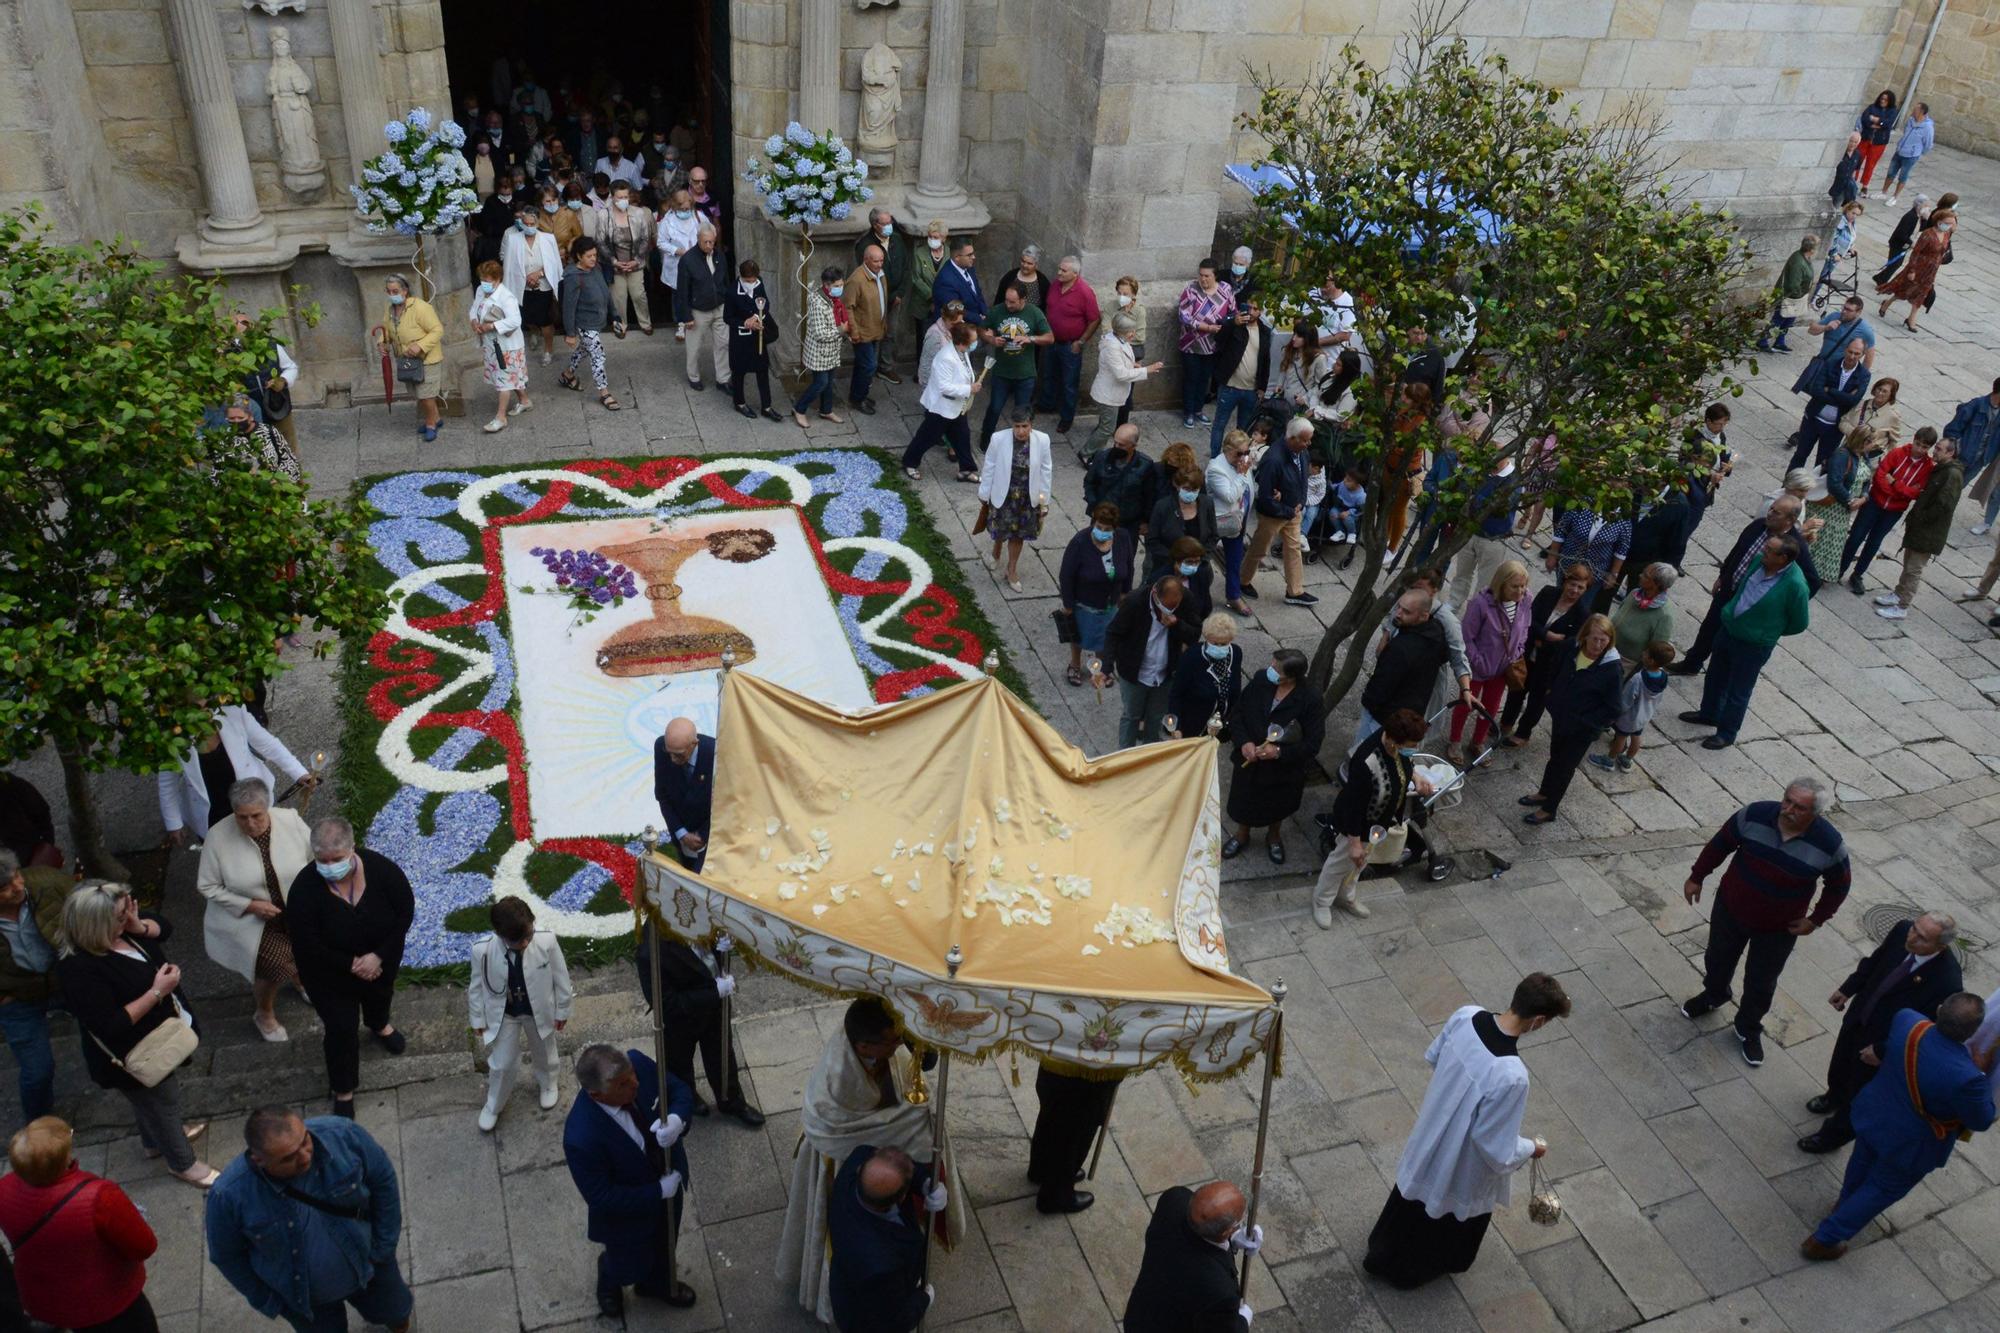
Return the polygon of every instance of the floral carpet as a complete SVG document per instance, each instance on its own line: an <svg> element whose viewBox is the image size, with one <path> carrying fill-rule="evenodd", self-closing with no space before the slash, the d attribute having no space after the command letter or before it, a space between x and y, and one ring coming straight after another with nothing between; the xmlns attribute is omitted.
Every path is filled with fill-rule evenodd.
<svg viewBox="0 0 2000 1333"><path fill-rule="evenodd" d="M783 454L595 460L520 467L409 472L364 480L359 488L375 512L370 541L389 614L384 629L343 661L346 734L340 769L346 810L368 846L398 861L414 884L418 904L404 963L417 970L463 964L496 896L518 894L577 952L630 938L639 832L660 817L652 801L651 744L670 717L687 715L712 732L718 656L726 648L735 667L841 707L894 701L977 675L995 633L965 592L948 549L890 465L870 451L810 450ZM587 552L629 565L608 601L557 586L553 552Z"/></svg>

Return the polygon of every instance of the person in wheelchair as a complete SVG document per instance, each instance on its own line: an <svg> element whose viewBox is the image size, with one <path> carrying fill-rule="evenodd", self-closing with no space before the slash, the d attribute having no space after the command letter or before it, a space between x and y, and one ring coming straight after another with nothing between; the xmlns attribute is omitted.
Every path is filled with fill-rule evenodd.
<svg viewBox="0 0 2000 1333"><path fill-rule="evenodd" d="M1413 709L1399 709L1389 714L1380 733L1348 760L1348 778L1327 812L1314 817L1321 830L1322 867L1312 898L1313 918L1321 929L1331 929L1333 907L1361 918L1370 915L1369 909L1355 898L1357 881L1372 875L1392 874L1424 857L1431 880L1442 880L1450 871L1450 861L1436 854L1422 831L1429 812L1422 799L1435 793L1432 783L1415 772L1414 756L1428 729L1425 719ZM1384 830L1381 842L1370 841L1375 829Z"/></svg>

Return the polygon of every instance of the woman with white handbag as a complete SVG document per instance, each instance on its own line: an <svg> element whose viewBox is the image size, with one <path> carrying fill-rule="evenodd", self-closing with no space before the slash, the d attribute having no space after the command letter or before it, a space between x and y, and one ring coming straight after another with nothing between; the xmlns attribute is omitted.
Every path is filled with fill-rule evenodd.
<svg viewBox="0 0 2000 1333"><path fill-rule="evenodd" d="M479 336L482 350L484 379L498 394L495 416L481 428L490 435L506 428L509 417L533 408L527 394L526 340L522 330L523 316L517 299L503 281L503 268L498 260L487 260L478 267L479 283L469 311L470 328ZM518 402L510 403L518 394Z"/></svg>
<svg viewBox="0 0 2000 1333"><path fill-rule="evenodd" d="M220 1174L197 1156L190 1140L203 1134L207 1124L182 1125L177 1070L197 1049L193 1015L179 994L181 969L167 961L162 946L172 933L172 924L150 913L141 913L127 885L99 881L81 884L63 904L63 944L56 971L66 1004L82 1030L84 1060L94 1083L120 1092L133 1108L141 1141L150 1156L163 1156L173 1175L206 1190Z"/></svg>

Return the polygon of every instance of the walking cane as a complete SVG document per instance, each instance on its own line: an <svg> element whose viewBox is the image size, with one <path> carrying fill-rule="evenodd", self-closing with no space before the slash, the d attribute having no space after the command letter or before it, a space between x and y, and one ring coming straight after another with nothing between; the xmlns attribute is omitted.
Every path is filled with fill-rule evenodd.
<svg viewBox="0 0 2000 1333"><path fill-rule="evenodd" d="M663 1014L662 939L657 913L647 902L642 888L638 899L645 914L648 936L652 1018L657 1079L656 1114L665 1110L665 1083L667 1076L666 1034ZM669 1294L678 1292L677 1261L678 1227L674 1200L665 1200L664 1243ZM649 856L657 854L659 831L649 824L643 834Z"/></svg>
<svg viewBox="0 0 2000 1333"><path fill-rule="evenodd" d="M1271 1092L1282 1029L1284 1000L1288 992L1287 984L1279 978L1271 987L1273 1002L1273 1021L1265 1042L1265 1066L1253 1165L1252 1182L1243 1229L1246 1237L1254 1232L1259 1206L1264 1170ZM1253 1257L1252 1253L1244 1252L1239 1280L1239 1299L1246 1302Z"/></svg>

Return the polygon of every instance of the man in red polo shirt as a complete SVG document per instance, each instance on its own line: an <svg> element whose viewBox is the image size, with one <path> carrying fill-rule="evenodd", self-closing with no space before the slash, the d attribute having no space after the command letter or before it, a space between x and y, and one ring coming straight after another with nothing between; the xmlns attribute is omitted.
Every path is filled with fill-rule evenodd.
<svg viewBox="0 0 2000 1333"><path fill-rule="evenodd" d="M1048 289L1045 313L1055 341L1043 352L1038 393L1041 411L1061 409L1056 431L1066 434L1071 430L1076 409L1083 348L1097 335L1101 324L1100 306L1093 290L1081 277L1080 259L1073 255L1063 256L1057 267L1055 280Z"/></svg>

